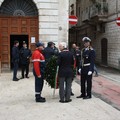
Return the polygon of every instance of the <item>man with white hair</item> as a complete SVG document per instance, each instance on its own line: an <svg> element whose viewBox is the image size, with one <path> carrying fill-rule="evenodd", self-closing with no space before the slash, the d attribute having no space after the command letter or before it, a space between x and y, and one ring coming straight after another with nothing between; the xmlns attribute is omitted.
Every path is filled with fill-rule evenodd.
<svg viewBox="0 0 120 120"><path fill-rule="evenodd" d="M74 63L74 60L72 52L70 52L67 48L67 44L65 42L61 42L59 45L59 48L61 52L59 53L58 60L59 69L58 73L59 85L59 89L60 101L58 101L62 103L67 102L71 102L72 100L70 99L71 93L71 86L73 75L73 71L72 67Z"/></svg>

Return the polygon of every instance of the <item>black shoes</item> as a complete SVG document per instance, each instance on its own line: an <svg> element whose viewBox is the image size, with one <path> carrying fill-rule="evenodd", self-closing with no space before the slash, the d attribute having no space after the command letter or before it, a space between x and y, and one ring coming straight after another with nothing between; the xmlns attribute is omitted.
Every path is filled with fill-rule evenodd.
<svg viewBox="0 0 120 120"><path fill-rule="evenodd" d="M91 99L92 98L90 94L90 96L86 96L80 95L81 96L77 96L76 98L80 98L87 99Z"/></svg>
<svg viewBox="0 0 120 120"><path fill-rule="evenodd" d="M86 96L83 95L79 95L81 96L77 96L76 98L84 98Z"/></svg>
<svg viewBox="0 0 120 120"><path fill-rule="evenodd" d="M65 101L63 100L59 100L60 103L65 103Z"/></svg>
<svg viewBox="0 0 120 120"><path fill-rule="evenodd" d="M41 103L46 102L46 99L42 97L38 94L39 95L35 95L36 99L36 102L43 102Z"/></svg>
<svg viewBox="0 0 120 120"><path fill-rule="evenodd" d="M28 75L25 74L25 77L28 78L29 78Z"/></svg>
<svg viewBox="0 0 120 120"><path fill-rule="evenodd" d="M20 79L17 78L13 79L13 81L20 81L18 80Z"/></svg>
<svg viewBox="0 0 120 120"><path fill-rule="evenodd" d="M72 101L72 99L67 100L63 101L65 100L59 100L60 103L68 103Z"/></svg>
<svg viewBox="0 0 120 120"><path fill-rule="evenodd" d="M71 96L74 96L74 94L75 93L71 92Z"/></svg>
<svg viewBox="0 0 120 120"><path fill-rule="evenodd" d="M36 97L36 102L41 102L42 103L46 102L46 99L41 97L37 98Z"/></svg>
<svg viewBox="0 0 120 120"><path fill-rule="evenodd" d="M73 100L71 99L67 100L66 99L65 103L71 102Z"/></svg>
<svg viewBox="0 0 120 120"><path fill-rule="evenodd" d="M83 97L83 99L91 99L93 97L89 96L85 96L87 97Z"/></svg>

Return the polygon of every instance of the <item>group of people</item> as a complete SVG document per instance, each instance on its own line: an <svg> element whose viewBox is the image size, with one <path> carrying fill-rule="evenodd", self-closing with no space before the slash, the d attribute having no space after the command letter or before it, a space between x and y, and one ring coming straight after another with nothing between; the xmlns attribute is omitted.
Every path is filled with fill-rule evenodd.
<svg viewBox="0 0 120 120"><path fill-rule="evenodd" d="M35 98L36 102L46 102L46 100L42 95L41 96L44 83L44 75L46 67L46 63L50 60L51 57L55 55L57 56L57 60L56 64L57 64L59 68L58 72L59 88L59 94L60 98L59 102L63 103L70 102L72 101L71 96L72 91L71 87L74 75L73 68L73 67L77 67L78 74L82 75L81 76L81 85L80 83L81 89L81 93L77 98L89 99L92 98L92 92L91 94L92 84L92 77L94 70L95 63L94 65L95 59L95 50L92 48L91 43L91 39L87 37L84 37L82 40L84 44L84 47L80 52L79 47L77 47L74 43L72 49L73 50L69 50L67 44L68 43L63 42L59 43L59 51L57 47L56 49L54 42L48 42L48 44L46 48L45 48L43 43L41 42L36 43L36 47L35 51L31 54L31 52L29 52L29 56L27 53L26 56L27 58L25 59L30 59L30 58L32 54L33 69L33 73L35 78ZM14 65L16 65L16 62L19 62L19 56L22 53L18 51L17 45L18 47L19 43L15 43L15 46L13 47L13 51L15 50L19 55L16 55L16 59L14 59ZM16 74L15 72L17 68L15 68L14 70L14 74L13 81L15 77L15 81L16 79ZM87 81L87 85L86 87L86 83ZM27 50L29 50L28 47ZM27 73L26 76L28 75Z"/></svg>
<svg viewBox="0 0 120 120"><path fill-rule="evenodd" d="M14 67L13 68L13 81L18 81L19 80L17 77L17 72L20 64L21 70L21 78L19 79L24 79L25 77L28 78L29 78L28 73L29 75L29 70L30 58L32 54L32 53L30 49L29 50L26 43L25 42L24 40L23 42L23 46L19 51L19 43L20 42L16 41L15 40L14 45L12 49L12 62ZM25 73L26 70L26 75Z"/></svg>

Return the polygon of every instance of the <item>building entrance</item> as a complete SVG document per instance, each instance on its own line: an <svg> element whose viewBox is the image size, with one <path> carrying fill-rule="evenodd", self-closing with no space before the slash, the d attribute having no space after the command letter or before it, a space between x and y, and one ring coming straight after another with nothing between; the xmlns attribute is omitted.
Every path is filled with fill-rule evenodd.
<svg viewBox="0 0 120 120"><path fill-rule="evenodd" d="M25 41L25 44L26 42L28 47L29 45L28 37L29 39L28 35L10 35L10 68L12 69L13 68L12 57L12 49L14 45L14 41L17 41L15 40L19 41L19 51L23 46L23 41ZM19 65L19 67L20 67L20 66Z"/></svg>

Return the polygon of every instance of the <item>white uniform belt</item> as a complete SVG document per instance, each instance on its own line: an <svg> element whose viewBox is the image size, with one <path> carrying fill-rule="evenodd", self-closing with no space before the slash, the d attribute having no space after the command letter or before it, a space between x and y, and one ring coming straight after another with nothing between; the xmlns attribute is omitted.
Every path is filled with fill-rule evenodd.
<svg viewBox="0 0 120 120"><path fill-rule="evenodd" d="M86 64L82 65L84 66L90 66L90 63Z"/></svg>

